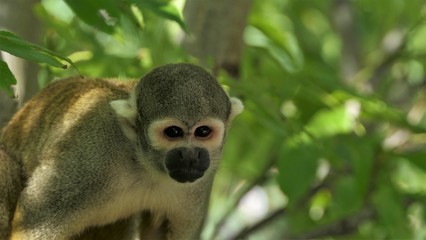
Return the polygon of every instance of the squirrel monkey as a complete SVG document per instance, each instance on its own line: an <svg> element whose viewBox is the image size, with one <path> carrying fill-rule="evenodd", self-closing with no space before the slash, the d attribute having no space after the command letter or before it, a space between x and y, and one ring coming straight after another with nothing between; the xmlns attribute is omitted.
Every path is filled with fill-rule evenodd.
<svg viewBox="0 0 426 240"><path fill-rule="evenodd" d="M156 239L185 240L198 239L207 210L210 192L228 128L233 118L244 109L240 100L228 97L212 75L195 65L181 63L166 65L155 69L143 77L140 81L130 82L96 79L73 78L56 82L48 86L28 102L12 119L3 131L0 140L0 239L94 239L129 239L133 236L142 239Z"/></svg>

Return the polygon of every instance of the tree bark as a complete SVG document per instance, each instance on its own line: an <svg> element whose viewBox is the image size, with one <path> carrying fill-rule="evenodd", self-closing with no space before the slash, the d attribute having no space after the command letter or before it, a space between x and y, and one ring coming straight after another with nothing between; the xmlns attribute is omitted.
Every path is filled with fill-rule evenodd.
<svg viewBox="0 0 426 240"><path fill-rule="evenodd" d="M17 102L3 92L0 93L0 128L3 127L10 117L23 103L34 95L39 90L37 78L38 70L38 65L10 55L8 54L2 53L3 59L7 62L9 67L16 77L18 82L17 87L15 90L17 97ZM41 27L39 22L34 15L33 8L34 4L38 2L37 0L0 0L0 29L5 29L13 32L27 40L36 43L40 43Z"/></svg>
<svg viewBox="0 0 426 240"><path fill-rule="evenodd" d="M337 31L340 35L342 40L342 53L341 72L341 76L344 82L352 87L352 81L355 74L359 71L360 65L359 46L358 37L356 31L355 22L356 22L352 4L350 0L334 0L334 10L333 19L334 25Z"/></svg>
<svg viewBox="0 0 426 240"><path fill-rule="evenodd" d="M214 73L221 69L225 69L232 76L238 78L240 72L239 68L243 44L243 35L251 5L253 0L235 0L231 1L225 0L187 0L184 10L184 16L189 28L191 36L184 40L184 45L190 53L199 58L202 65L213 68Z"/></svg>

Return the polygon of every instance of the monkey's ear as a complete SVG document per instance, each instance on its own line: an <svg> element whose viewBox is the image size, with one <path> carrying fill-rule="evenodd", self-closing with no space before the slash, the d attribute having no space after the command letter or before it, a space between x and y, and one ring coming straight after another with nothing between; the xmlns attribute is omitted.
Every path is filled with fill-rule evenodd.
<svg viewBox="0 0 426 240"><path fill-rule="evenodd" d="M126 136L131 140L136 141L137 137L135 129L137 113L136 104L136 102L133 93L129 99L124 99L116 100L112 101L109 103L112 108L116 114L118 118L120 126Z"/></svg>
<svg viewBox="0 0 426 240"><path fill-rule="evenodd" d="M116 114L120 117L125 119L130 123L133 125L135 124L136 116L137 114L136 109L134 109L132 105L129 101L130 100L115 100L110 102L110 105L113 109Z"/></svg>
<svg viewBox="0 0 426 240"><path fill-rule="evenodd" d="M232 122L233 119L244 110L244 106L242 102L237 98L232 97L230 98L231 106L231 110L228 121L229 123Z"/></svg>

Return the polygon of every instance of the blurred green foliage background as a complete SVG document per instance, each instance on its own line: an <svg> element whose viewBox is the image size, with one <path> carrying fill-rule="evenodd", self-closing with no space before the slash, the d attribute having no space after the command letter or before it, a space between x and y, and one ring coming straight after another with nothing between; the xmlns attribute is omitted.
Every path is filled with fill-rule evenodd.
<svg viewBox="0 0 426 240"><path fill-rule="evenodd" d="M243 48L238 75L233 75L221 67L215 74L231 95L240 97L245 105L245 112L236 119L229 134L220 171L217 175L209 214L203 234L204 239L307 239L426 239L426 121L425 114L426 20L426 3L422 0L349 0L319 1L297 0L253 0L243 36ZM164 5L155 5L159 1L128 1L141 8L132 7L126 15L119 8L101 21L90 18L90 9L74 7L71 1L43 0L33 8L44 27L44 47L72 60L78 69L65 70L44 64L38 76L41 85L45 85L52 79L78 74L99 77L139 78L152 68L167 63L184 61L198 63L202 62L182 46L182 39L191 34L180 14L186 1L161 1ZM109 0L97 2L105 8L120 1ZM215 66L213 60L204 65L212 70Z"/></svg>

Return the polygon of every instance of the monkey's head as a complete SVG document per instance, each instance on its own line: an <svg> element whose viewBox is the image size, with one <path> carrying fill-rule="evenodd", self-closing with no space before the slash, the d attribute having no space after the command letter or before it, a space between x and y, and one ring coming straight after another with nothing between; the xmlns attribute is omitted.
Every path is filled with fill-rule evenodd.
<svg viewBox="0 0 426 240"><path fill-rule="evenodd" d="M155 69L141 79L127 105L137 111L117 111L117 102L111 104L118 114L122 116L131 115L128 122L132 124L136 135L131 134L129 129L123 129L127 136L136 140L143 156L143 166L168 175L179 183L193 182L202 177L208 169L215 168L219 159L221 154L227 129L233 118L243 110L242 102L235 98L229 98L213 76L200 67L190 64L170 64Z"/></svg>

